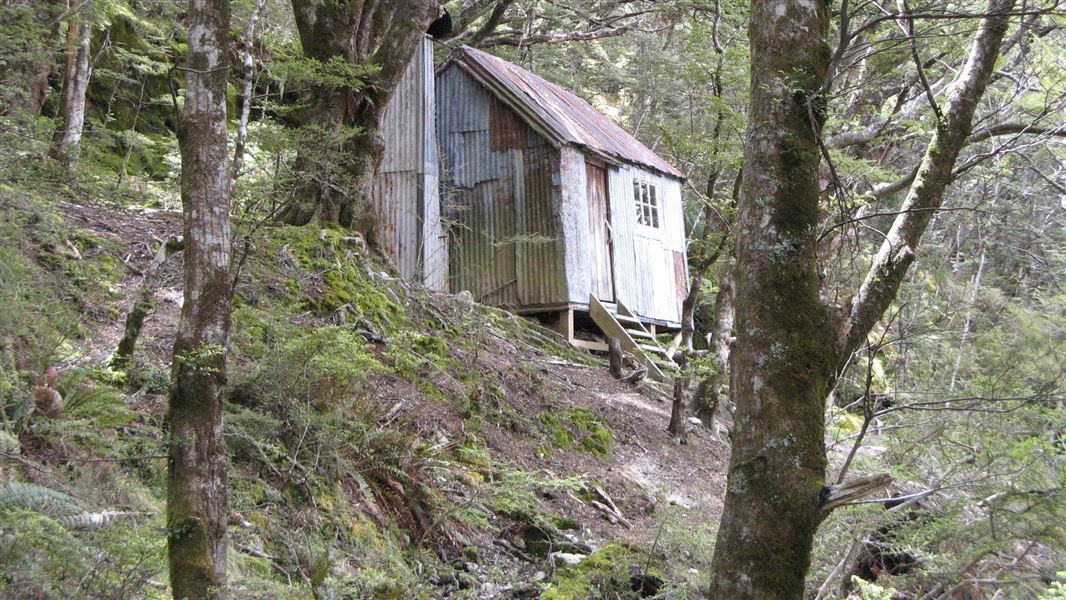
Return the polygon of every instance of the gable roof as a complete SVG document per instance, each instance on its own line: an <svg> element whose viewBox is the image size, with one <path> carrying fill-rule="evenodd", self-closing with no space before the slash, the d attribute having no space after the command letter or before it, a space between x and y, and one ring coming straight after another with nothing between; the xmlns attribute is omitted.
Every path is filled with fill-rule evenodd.
<svg viewBox="0 0 1066 600"><path fill-rule="evenodd" d="M640 165L680 179L684 178L683 174L609 118L598 111L585 100L529 71L495 56L462 44L440 67L439 72L455 62L514 110L533 127L558 145L573 144L583 146L609 159Z"/></svg>

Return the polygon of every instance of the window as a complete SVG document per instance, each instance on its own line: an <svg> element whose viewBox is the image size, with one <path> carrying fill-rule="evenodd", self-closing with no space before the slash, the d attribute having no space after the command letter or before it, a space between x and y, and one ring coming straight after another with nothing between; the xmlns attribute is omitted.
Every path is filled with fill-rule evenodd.
<svg viewBox="0 0 1066 600"><path fill-rule="evenodd" d="M652 184L634 179L633 183L634 197L637 219L637 223L648 227L659 228L659 206L656 186Z"/></svg>

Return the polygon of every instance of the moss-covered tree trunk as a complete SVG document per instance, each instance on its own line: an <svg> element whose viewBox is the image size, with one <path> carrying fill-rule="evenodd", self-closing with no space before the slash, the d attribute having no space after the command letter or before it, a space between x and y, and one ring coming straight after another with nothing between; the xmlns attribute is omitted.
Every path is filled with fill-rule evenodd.
<svg viewBox="0 0 1066 600"><path fill-rule="evenodd" d="M323 83L312 86L307 107L301 116L301 127L314 133L319 147L301 150L295 165L298 179L295 199L281 217L284 222L300 225L313 221L339 223L369 233L373 228L373 216L370 211L373 177L384 153L384 141L378 133L385 107L393 94L426 29L440 11L437 0L292 0L295 18L305 57L323 63L339 59L349 65L372 68L362 83L339 87Z"/></svg>
<svg viewBox="0 0 1066 600"><path fill-rule="evenodd" d="M172 237L160 245L152 261L147 268L139 290L134 298L134 302L125 322L123 335L120 339L110 363L113 370L125 370L129 365L133 357L137 342L142 331L145 320L152 308L152 297L156 290L160 270L167 259L173 254L180 251L183 247L183 241L181 237Z"/></svg>
<svg viewBox="0 0 1066 600"><path fill-rule="evenodd" d="M751 94L742 188L738 211L735 277L737 342L732 355L734 374L731 392L736 409L724 510L714 553L710 597L723 600L801 598L815 530L820 520L819 493L824 485L823 404L834 362L829 312L819 299L820 281L815 268L819 197L818 181L820 154L815 132L822 112L816 93L823 84L829 60L827 3L778 0L752 1L750 22Z"/></svg>
<svg viewBox="0 0 1066 600"><path fill-rule="evenodd" d="M724 509L713 561L710 598L801 599L815 530L827 511L888 484L888 476L865 477L839 485L825 486L824 400L837 375L893 301L928 224L953 176L955 162L971 131L974 114L993 73L1015 0L990 0L963 68L947 93L946 110L936 112L936 129L909 193L859 291L846 306L831 310L820 300L815 251L818 199L820 101L811 96L821 88L828 60L826 3L779 0L752 1L751 25L752 87L742 195L739 209L735 275L737 337L732 356L732 396L737 408Z"/></svg>
<svg viewBox="0 0 1066 600"><path fill-rule="evenodd" d="M230 23L229 0L189 0L189 33L184 110L177 128L182 161L181 184L184 224L184 301L174 347L172 377L167 416L169 458L167 500L168 556L174 599L224 598L226 590L227 461L223 436L223 390L226 379L226 349L230 326L231 288L230 182L227 143L227 78L229 66L227 47Z"/></svg>

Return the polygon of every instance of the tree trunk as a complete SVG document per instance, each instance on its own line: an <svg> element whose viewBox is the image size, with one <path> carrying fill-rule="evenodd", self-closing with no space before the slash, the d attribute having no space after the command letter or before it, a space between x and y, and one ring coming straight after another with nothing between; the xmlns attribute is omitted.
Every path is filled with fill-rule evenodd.
<svg viewBox="0 0 1066 600"><path fill-rule="evenodd" d="M986 252L982 246L976 272L971 280L971 285L968 296L968 305L964 319L963 329L960 338L949 386L949 393L955 393L963 356L973 328L978 295L980 291L981 282L986 262Z"/></svg>
<svg viewBox="0 0 1066 600"><path fill-rule="evenodd" d="M681 347L676 360L679 368L674 380L671 413L668 430L675 442L680 445L687 443L687 437L685 411L686 400L685 396L690 380L688 372L688 350Z"/></svg>
<svg viewBox="0 0 1066 600"><path fill-rule="evenodd" d="M175 599L224 598L226 580L227 464L223 432L223 389L226 379L226 348L230 328L231 288L230 191L226 104L230 10L228 0L189 0L189 35L184 112L177 128L182 160L181 185L184 222L184 302L174 347L173 369L167 416L169 450L167 502L168 551L171 585Z"/></svg>
<svg viewBox="0 0 1066 600"><path fill-rule="evenodd" d="M704 421L707 426L713 428L717 410L726 395L724 391L725 385L729 378L729 361L734 320L734 297L733 274L734 262L731 258L723 267L714 307L714 323L708 339L708 343L716 368L713 374L701 381L692 402L695 415Z"/></svg>
<svg viewBox="0 0 1066 600"><path fill-rule="evenodd" d="M10 53L0 65L0 114L25 113L32 116L39 116L46 99L51 92L49 78L54 73L57 44L61 30L62 15L67 7L64 0L8 0L0 5L0 31L21 32L13 35L8 47Z"/></svg>
<svg viewBox="0 0 1066 600"><path fill-rule="evenodd" d="M870 477L856 483L824 487L823 402L838 373L892 303L931 216L941 206L944 190L952 180L955 162L971 131L973 116L993 72L1014 0L990 0L963 69L948 93L947 109L938 117L935 133L902 207L869 272L836 329L819 297L814 234L818 219L818 176L820 155L815 133L820 127L820 99L807 100L822 84L829 53L825 40L828 19L826 3L805 4L776 0L751 3L752 86L742 199L738 227L736 281L736 342L732 357L732 396L737 406L725 504L712 566L711 598L801 598L815 530L827 511L886 485L888 476Z"/></svg>
<svg viewBox="0 0 1066 600"><path fill-rule="evenodd" d="M908 269L915 258L919 241L929 222L942 204L944 191L953 179L953 172L958 155L966 143L972 129L974 114L991 77L1008 24L1006 14L1013 10L1014 0L990 0L964 66L948 93L947 108L936 124L936 129L905 200L868 273L857 294L853 297L847 319L841 329L841 342L845 357L857 349L894 299Z"/></svg>
<svg viewBox="0 0 1066 600"><path fill-rule="evenodd" d="M815 131L821 124L824 98L814 97L825 81L830 54L827 38L829 19L827 2L752 1L749 31L751 50L751 95L742 187L738 216L735 274L737 342L732 355L734 376L731 391L736 413L724 509L714 554L709 598L721 599L801 599L815 531L821 519L819 496L824 484L826 462L822 413L829 375L835 365L829 312L819 299L820 282L816 269L816 234L819 221L819 177L820 151Z"/></svg>
<svg viewBox="0 0 1066 600"><path fill-rule="evenodd" d="M132 308L125 322L124 333L118 344L110 364L113 370L125 370L132 358L135 348L143 327L144 321L152 307L152 296L156 288L159 271L169 256L183 249L183 239L179 237L172 237L161 244L146 271Z"/></svg>
<svg viewBox="0 0 1066 600"><path fill-rule="evenodd" d="M310 91L312 101L301 117L301 127L317 136L323 147L300 152L295 164L298 180L294 201L281 217L284 222L299 225L314 221L352 226L367 234L373 232L372 197L373 177L384 153L384 141L378 132L385 109L427 28L440 11L437 0L339 0L332 2L313 0L291 0L305 58L325 62L339 58L349 65L367 65L376 68L362 84L342 88L314 85Z"/></svg>
<svg viewBox="0 0 1066 600"><path fill-rule="evenodd" d="M91 74L90 56L91 26L87 12L91 10L91 4L82 7L78 22L71 22L68 27L68 48L61 103L61 124L54 133L50 153L52 157L70 166L76 161L80 146L83 130L86 107L86 94Z"/></svg>
<svg viewBox="0 0 1066 600"><path fill-rule="evenodd" d="M242 92L242 102L235 143L233 162L231 168L231 186L235 186L243 165L243 161L248 135L248 128L251 112L255 81L254 72L254 59L255 31L260 17L266 4L266 0L256 0L255 4L247 25L245 35L245 49L243 54L242 75L243 79Z"/></svg>

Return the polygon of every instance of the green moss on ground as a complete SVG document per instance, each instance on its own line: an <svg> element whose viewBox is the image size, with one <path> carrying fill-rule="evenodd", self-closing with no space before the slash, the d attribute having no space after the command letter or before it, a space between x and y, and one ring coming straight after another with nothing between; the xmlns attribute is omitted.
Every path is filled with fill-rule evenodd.
<svg viewBox="0 0 1066 600"><path fill-rule="evenodd" d="M396 282L377 256L348 231L307 227L262 227L253 234L234 303L225 422L230 471L230 576L234 598L428 598L458 592L461 576L439 556L462 554L470 561L480 556L469 534L500 535L509 526L551 531L580 528L580 523L551 511L545 497L582 489L581 481L504 465L485 439L489 427L503 427L519 434L548 431L553 451L585 451L606 460L613 449L613 435L596 412L571 407L539 420L527 415L515 392L545 398L553 389L545 371L530 364L502 365L495 360L501 339L531 356L555 355L574 362L590 362L540 326L499 310L454 302ZM166 586L147 586L146 581L166 582L164 509L166 444L161 421L168 383L167 366L143 352L126 371L117 374L91 365L63 389L68 404L60 420L31 419L33 378L42 366L61 359L85 362L96 321L85 317L87 309L116 321L123 317L123 298L115 296L131 275L122 261L128 242L72 225L54 201L76 202L67 188L46 182L41 189L0 177L0 273L3 277L0 341L5 344L0 383L3 404L0 443L5 451L45 463L45 488L71 490L89 510L129 512L99 532L75 531L41 510L31 516L0 507L0 526L35 542L18 555L0 553L0 569L17 573L9 582L59 597L76 596L80 577L92 568L94 557L111 556L96 590L105 597L121 582L134 577L137 597L166 597ZM380 387L400 380L422 396L466 417L461 439L446 445L400 418L382 419L392 404L382 402ZM97 391L92 394L74 392L82 383Z"/></svg>
<svg viewBox="0 0 1066 600"><path fill-rule="evenodd" d="M662 573L651 565L652 561L647 553L633 546L621 543L612 543L601 548L576 565L559 567L548 587L540 596L540 600L583 600L593 598L609 598L613 600L634 600L653 596L662 584Z"/></svg>
<svg viewBox="0 0 1066 600"><path fill-rule="evenodd" d="M538 420L543 427L546 438L539 448L546 455L551 455L557 450L569 451L575 449L583 450L603 460L609 460L614 446L614 439L611 430L599 414L587 408L575 407L568 407L561 410L544 411L538 415Z"/></svg>

